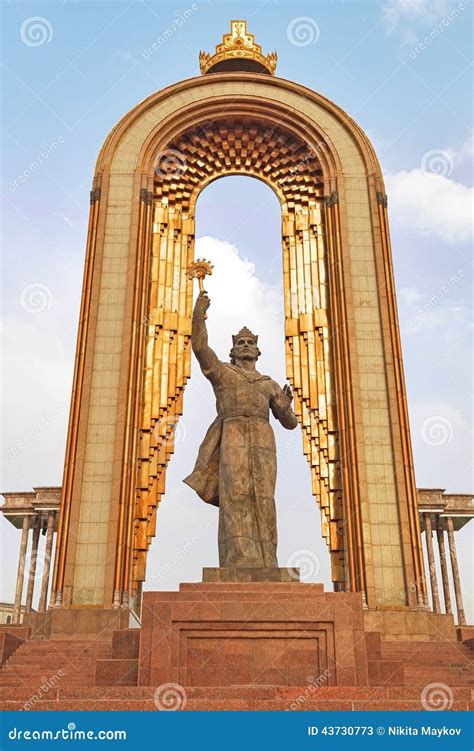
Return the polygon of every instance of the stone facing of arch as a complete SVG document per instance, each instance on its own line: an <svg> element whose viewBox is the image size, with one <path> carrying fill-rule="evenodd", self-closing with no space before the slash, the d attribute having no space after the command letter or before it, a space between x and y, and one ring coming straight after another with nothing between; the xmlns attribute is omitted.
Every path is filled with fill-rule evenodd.
<svg viewBox="0 0 474 751"><path fill-rule="evenodd" d="M145 305L151 248L156 239L151 226L153 221L154 159L194 122L211 122L216 112L234 119L246 112L302 137L318 155L327 203L323 215L312 226L325 228L332 299L330 312L340 336L334 352L334 371L337 382L337 412L341 435L341 458L345 586L365 591L369 607L416 606L425 590L416 514L412 464L385 208L376 202L383 185L377 161L365 136L341 110L315 93L284 80L244 74L221 74L208 79L191 79L150 97L129 113L112 132L99 157L93 190L101 192L92 209L77 362L65 467L63 508L54 585L57 604L111 606L114 589L123 603L132 569L130 541L134 517L131 504L132 468L139 417L132 398L141 387L139 376L131 366L136 357L147 357L137 318ZM304 233L312 225L308 206L298 214L306 217L295 231ZM317 334L317 327L302 329L298 311L298 339ZM185 252L192 252L192 224L186 233L190 239ZM321 198L316 187L314 199L320 210ZM191 216L179 218L183 222L193 221ZM169 239L176 229L168 225Z"/></svg>

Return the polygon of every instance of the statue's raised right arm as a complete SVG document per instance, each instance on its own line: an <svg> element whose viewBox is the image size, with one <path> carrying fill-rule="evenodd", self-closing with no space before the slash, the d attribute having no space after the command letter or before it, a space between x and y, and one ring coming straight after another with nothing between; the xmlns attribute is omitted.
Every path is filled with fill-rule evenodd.
<svg viewBox="0 0 474 751"><path fill-rule="evenodd" d="M214 370L219 366L220 362L215 352L208 346L208 334L206 324L206 312L210 305L210 300L206 291L203 290L197 297L193 313L191 338L193 351L199 363L204 375L209 378Z"/></svg>

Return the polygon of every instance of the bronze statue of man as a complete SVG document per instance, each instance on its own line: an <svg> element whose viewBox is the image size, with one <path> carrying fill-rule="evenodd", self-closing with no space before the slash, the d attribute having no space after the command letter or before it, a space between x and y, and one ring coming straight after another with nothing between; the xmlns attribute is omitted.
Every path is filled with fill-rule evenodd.
<svg viewBox="0 0 474 751"><path fill-rule="evenodd" d="M274 434L269 422L269 409L285 428L294 429L298 423L291 406L293 396L289 385L282 388L267 375L261 375L256 369L256 362L260 353L257 345L258 337L245 327L234 337L229 363L221 362L209 346L205 320L210 301L206 291L199 293L194 309L192 324L192 348L203 373L211 383L216 397L217 417L209 428L201 445L194 471L184 480L205 502L219 506L219 562L221 567L277 567L277 535L274 493L276 478L276 452Z"/></svg>

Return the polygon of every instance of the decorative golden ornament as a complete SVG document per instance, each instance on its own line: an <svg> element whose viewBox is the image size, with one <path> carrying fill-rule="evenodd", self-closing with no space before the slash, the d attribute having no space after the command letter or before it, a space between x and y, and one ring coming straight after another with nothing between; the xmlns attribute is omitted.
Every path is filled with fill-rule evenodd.
<svg viewBox="0 0 474 751"><path fill-rule="evenodd" d="M202 74L222 72L243 71L254 72L274 75L277 61L276 51L263 56L261 46L255 43L255 35L247 33L247 20L232 20L230 33L223 35L222 43L217 45L214 55L201 51L199 56L200 68Z"/></svg>
<svg viewBox="0 0 474 751"><path fill-rule="evenodd" d="M212 275L213 265L208 261L204 259L198 259L189 265L186 271L186 275L189 280L198 279L200 292L202 292L204 288L203 285L203 281L206 275Z"/></svg>

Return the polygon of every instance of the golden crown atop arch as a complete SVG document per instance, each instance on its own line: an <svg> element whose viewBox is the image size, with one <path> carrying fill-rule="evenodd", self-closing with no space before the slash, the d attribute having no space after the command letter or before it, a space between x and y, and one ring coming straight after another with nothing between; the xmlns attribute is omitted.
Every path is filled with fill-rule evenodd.
<svg viewBox="0 0 474 751"><path fill-rule="evenodd" d="M245 70L275 75L277 56L275 51L265 56L260 45L256 44L254 35L247 32L247 20L232 20L230 33L223 35L222 42L216 46L214 54L201 51L199 57L201 74L239 70Z"/></svg>

